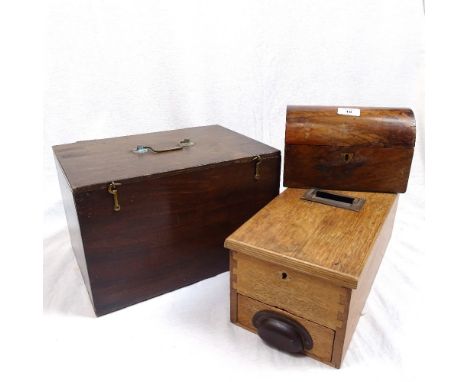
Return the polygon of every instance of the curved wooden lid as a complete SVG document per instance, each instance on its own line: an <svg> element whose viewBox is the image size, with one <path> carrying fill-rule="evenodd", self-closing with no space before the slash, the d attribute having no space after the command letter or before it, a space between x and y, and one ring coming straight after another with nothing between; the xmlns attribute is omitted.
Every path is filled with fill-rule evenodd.
<svg viewBox="0 0 468 382"><path fill-rule="evenodd" d="M413 148L415 143L416 125L414 115L411 109L397 108L351 107L359 110L360 116L338 114L338 108L346 109L350 107L329 106L288 106L286 120L286 131L285 140L286 144L297 144L339 146L353 146L398 147Z"/></svg>

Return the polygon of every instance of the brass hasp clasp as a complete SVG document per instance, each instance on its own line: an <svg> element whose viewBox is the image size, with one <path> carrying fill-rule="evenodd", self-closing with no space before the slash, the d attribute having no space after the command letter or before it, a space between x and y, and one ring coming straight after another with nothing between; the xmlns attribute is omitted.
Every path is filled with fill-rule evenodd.
<svg viewBox="0 0 468 382"><path fill-rule="evenodd" d="M262 159L260 156L256 156L251 160L255 161L255 171L254 178L255 180L259 180L260 178L260 165L263 160Z"/></svg>
<svg viewBox="0 0 468 382"><path fill-rule="evenodd" d="M108 185L108 192L113 195L114 208L113 206L114 211L120 211L121 208L119 203L118 196L117 186L120 186L121 184L122 183L117 183L113 181Z"/></svg>

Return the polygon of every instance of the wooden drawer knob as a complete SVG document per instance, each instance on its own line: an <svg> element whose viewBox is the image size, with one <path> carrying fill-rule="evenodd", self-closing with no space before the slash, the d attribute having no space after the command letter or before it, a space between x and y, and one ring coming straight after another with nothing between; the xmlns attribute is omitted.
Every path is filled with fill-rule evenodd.
<svg viewBox="0 0 468 382"><path fill-rule="evenodd" d="M256 313L252 319L252 323L257 330L258 335L267 343L271 346L283 351L290 353L300 353L313 348L313 340L305 328L297 322L289 318L275 312L264 310Z"/></svg>

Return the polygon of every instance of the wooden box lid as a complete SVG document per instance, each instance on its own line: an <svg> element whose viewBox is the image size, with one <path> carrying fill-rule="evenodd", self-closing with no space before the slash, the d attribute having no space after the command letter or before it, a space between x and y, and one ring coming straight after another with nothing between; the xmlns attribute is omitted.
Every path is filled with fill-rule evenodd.
<svg viewBox="0 0 468 382"><path fill-rule="evenodd" d="M398 195L388 193L340 192L346 195L365 199L365 204L359 212L338 208L301 199L306 190L288 188L226 239L225 246L229 249L327 279L346 287L357 288L360 277L385 222L396 210Z"/></svg>
<svg viewBox="0 0 468 382"><path fill-rule="evenodd" d="M53 150L73 192L87 191L104 187L113 181L117 182L130 179L136 181L146 178L158 177L205 166L251 158L260 155L264 158L270 156L277 156L281 153L276 149L218 125L212 125L128 136L104 139L92 140L54 146ZM145 154L137 154L132 151L139 145L149 146L155 149L161 149L173 147L183 140L189 138L195 145L180 150L156 154L150 152Z"/></svg>
<svg viewBox="0 0 468 382"><path fill-rule="evenodd" d="M290 145L345 146L386 147L392 147L413 148L415 144L416 126L414 115L411 109L400 108L355 107L321 106L287 106L285 144ZM358 111L360 116L354 115L338 114L339 109L343 114L347 110L352 112Z"/></svg>

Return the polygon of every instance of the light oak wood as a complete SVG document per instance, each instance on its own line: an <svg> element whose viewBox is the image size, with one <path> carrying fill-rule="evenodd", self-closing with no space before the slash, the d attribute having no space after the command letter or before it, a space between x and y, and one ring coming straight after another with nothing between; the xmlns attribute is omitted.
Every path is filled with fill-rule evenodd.
<svg viewBox="0 0 468 382"><path fill-rule="evenodd" d="M346 293L345 289L322 279L315 277L281 266L238 253L231 255L237 265L232 274L236 281L237 292L276 307L286 310L291 313L332 329L343 327L344 298Z"/></svg>
<svg viewBox="0 0 468 382"><path fill-rule="evenodd" d="M230 318L231 322L236 323L237 321L238 304L236 287L237 275L237 260L230 254L229 258L230 260Z"/></svg>
<svg viewBox="0 0 468 382"><path fill-rule="evenodd" d="M353 289L345 288L346 294L343 302L344 304L343 320L345 324L341 328L337 328L335 335L333 350L332 360L330 364L331 365L339 369L345 353L343 347L344 340L346 336L347 332L346 324L349 315L350 301L352 290Z"/></svg>
<svg viewBox="0 0 468 382"><path fill-rule="evenodd" d="M389 211L397 198L396 194L356 192L340 192L353 197L365 198L366 202L362 210L357 212L306 201L301 199L305 191L301 189L287 189L226 239L225 246L230 249L267 261L332 281L339 285L355 289L382 226Z"/></svg>
<svg viewBox="0 0 468 382"><path fill-rule="evenodd" d="M253 332L257 332L255 328L252 324L252 317L257 311L268 310L278 312L285 316L293 319L303 325L313 338L313 348L309 351L306 352L306 354L323 362L330 362L332 354L334 335L334 331L330 329L292 314L284 310L279 309L276 307L270 306L261 302L239 294L238 297L238 319L237 324Z"/></svg>
<svg viewBox="0 0 468 382"><path fill-rule="evenodd" d="M315 337L329 332L316 331L317 326L334 332L329 354L305 353L336 368L340 367L390 239L397 207L398 195L352 192L347 194L367 199L364 208L359 212L348 211L300 200L304 190L287 189L228 238L225 244L231 251L231 321L253 331L251 319L255 312L267 308L279 312L304 324L315 342Z"/></svg>
<svg viewBox="0 0 468 382"><path fill-rule="evenodd" d="M384 255L386 249L391 236L392 230L397 208L397 202L396 200L392 207L375 243L371 254L369 257L365 268L361 275L359 285L357 289L351 291L351 296L349 306L349 312L347 320L346 331L343 347L343 352L345 354L357 325L368 296ZM335 362L341 362L338 358Z"/></svg>

